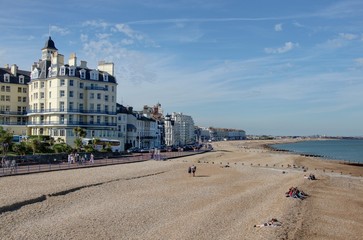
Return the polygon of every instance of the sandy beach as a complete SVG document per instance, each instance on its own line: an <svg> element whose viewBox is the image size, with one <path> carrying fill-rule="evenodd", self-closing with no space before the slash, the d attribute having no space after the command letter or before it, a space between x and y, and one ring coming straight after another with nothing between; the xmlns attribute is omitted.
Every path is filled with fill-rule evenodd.
<svg viewBox="0 0 363 240"><path fill-rule="evenodd" d="M213 143L214 151L192 156L164 161L151 160L146 162L15 176L0 178L0 239L181 239L308 239L363 239L363 167L344 165L337 162L324 160L268 150L262 146L275 141L227 141ZM291 186L298 187L310 196L303 200L286 197L285 194ZM274 217L283 223L280 227L253 227L264 223ZM197 167L195 178L187 174L187 167L193 164ZM303 177L312 172L317 178L314 182Z"/></svg>

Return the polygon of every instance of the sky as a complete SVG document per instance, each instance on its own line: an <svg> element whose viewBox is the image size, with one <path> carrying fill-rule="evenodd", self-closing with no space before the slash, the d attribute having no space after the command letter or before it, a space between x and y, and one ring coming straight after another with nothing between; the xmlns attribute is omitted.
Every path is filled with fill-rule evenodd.
<svg viewBox="0 0 363 240"><path fill-rule="evenodd" d="M41 58L41 49L50 35L54 41L59 53L64 55L66 62L71 53L76 53L78 61L86 60L89 68L97 68L98 61L106 61L115 63L115 74L118 84L118 102L126 106L131 106L136 110L142 110L144 105L152 106L160 102L165 114L177 112L192 116L197 126L242 129L249 135L302 136L318 135L341 136L363 136L363 0L344 0L340 1L318 0L295 1L287 0L274 1L268 0L111 0L96 1L92 0L62 1L19 0L9 1L0 0L0 66L16 64L23 70L30 70L32 64Z"/></svg>

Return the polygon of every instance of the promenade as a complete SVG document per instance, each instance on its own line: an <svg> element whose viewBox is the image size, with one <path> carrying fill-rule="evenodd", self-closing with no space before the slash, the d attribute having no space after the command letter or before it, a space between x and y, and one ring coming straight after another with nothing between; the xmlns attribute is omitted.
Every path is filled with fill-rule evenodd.
<svg viewBox="0 0 363 240"><path fill-rule="evenodd" d="M93 164L88 161L81 163L75 163L71 164L67 162L52 163L46 164L36 164L22 165L18 165L14 167L4 167L0 168L0 177L3 177L17 175L30 174L42 172L68 170L80 168L84 168L97 167L118 164L123 164L140 162L150 160L152 159L157 160L165 160L175 158L188 156L202 153L207 151L203 150L198 151L172 152L164 152L158 156L153 157L150 153L136 153L125 155L119 157L96 159Z"/></svg>

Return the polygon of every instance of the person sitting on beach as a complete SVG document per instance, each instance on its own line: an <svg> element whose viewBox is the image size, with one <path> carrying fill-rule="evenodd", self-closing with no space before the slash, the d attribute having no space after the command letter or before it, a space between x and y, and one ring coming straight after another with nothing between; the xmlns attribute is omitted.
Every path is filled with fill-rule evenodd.
<svg viewBox="0 0 363 240"><path fill-rule="evenodd" d="M263 224L255 225L253 226L256 227L275 227L280 226L283 224L275 218L272 218L271 220Z"/></svg>
<svg viewBox="0 0 363 240"><path fill-rule="evenodd" d="M309 174L309 175L308 179L311 180L316 180L315 175L313 174Z"/></svg>

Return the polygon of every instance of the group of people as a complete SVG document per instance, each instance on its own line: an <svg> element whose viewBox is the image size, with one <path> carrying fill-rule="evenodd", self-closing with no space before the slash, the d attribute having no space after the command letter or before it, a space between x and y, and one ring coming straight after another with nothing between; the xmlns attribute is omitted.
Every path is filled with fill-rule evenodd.
<svg viewBox="0 0 363 240"><path fill-rule="evenodd" d="M309 176L305 177L306 178L309 180L316 180L316 178L314 174L310 173Z"/></svg>
<svg viewBox="0 0 363 240"><path fill-rule="evenodd" d="M275 218L272 218L272 219L265 223L257 225L254 225L254 227L275 227L280 226L283 224L280 221Z"/></svg>
<svg viewBox="0 0 363 240"><path fill-rule="evenodd" d="M68 163L71 164L77 163L79 164L83 164L88 161L92 164L94 163L94 155L91 153L89 157L89 159L87 154L81 155L76 152L68 155Z"/></svg>
<svg viewBox="0 0 363 240"><path fill-rule="evenodd" d="M286 194L286 197L298 198L299 199L304 199L308 196L307 194L300 190L296 187L291 187L288 192L284 193Z"/></svg>

